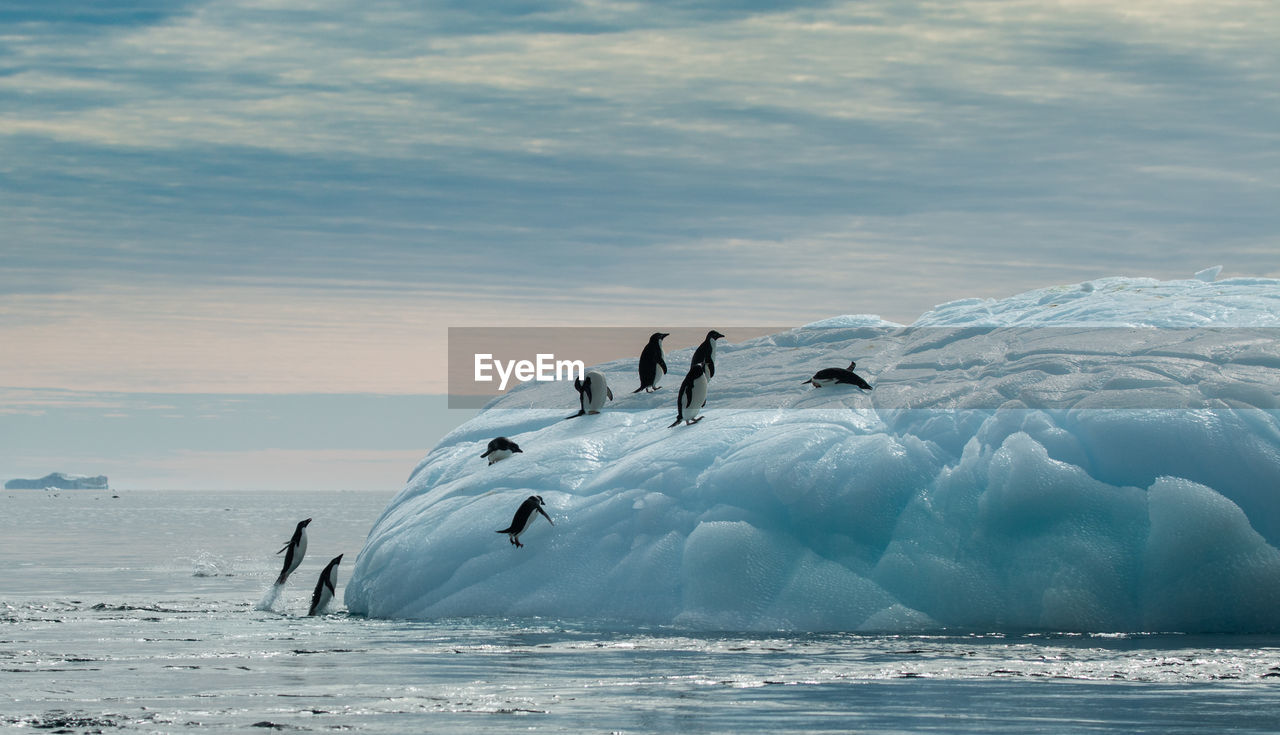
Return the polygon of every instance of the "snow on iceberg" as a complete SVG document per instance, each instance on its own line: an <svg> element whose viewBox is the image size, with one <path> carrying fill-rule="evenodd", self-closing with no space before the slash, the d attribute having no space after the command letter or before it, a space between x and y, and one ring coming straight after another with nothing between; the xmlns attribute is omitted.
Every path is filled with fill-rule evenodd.
<svg viewBox="0 0 1280 735"><path fill-rule="evenodd" d="M835 317L784 333L734 344L731 329L721 347L702 424L672 429L675 391L693 348L670 352L668 390L630 395L634 357L602 365L620 397L599 415L563 421L577 404L572 387L534 383L513 391L444 439L422 462L371 530L344 595L350 611L377 617L528 616L616 620L718 629L850 630L1280 631L1280 340L1280 280L1211 278L1202 275L1186 281L1114 278L1034 291L999 300L968 299L938 306L905 330L872 317ZM541 495L556 525L535 521L516 550L498 533L528 495ZM852 360L876 390L801 385L816 369ZM524 452L489 467L479 454L499 434L518 440Z"/></svg>

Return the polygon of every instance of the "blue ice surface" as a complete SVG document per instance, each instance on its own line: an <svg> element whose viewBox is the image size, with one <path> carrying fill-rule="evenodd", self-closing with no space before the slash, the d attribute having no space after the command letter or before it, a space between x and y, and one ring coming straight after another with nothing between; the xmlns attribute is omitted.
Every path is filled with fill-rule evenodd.
<svg viewBox="0 0 1280 735"><path fill-rule="evenodd" d="M619 397L600 414L565 422L566 410L536 409L538 392L565 388L546 384L514 390L439 442L374 524L344 594L350 611L376 617L537 616L628 621L712 630L923 632L939 630L1047 631L1280 632L1280 345L1230 328L1280 328L1280 281L1256 278L1214 281L1211 271L1185 281L1115 278L1037 290L1003 299L968 299L941 305L916 320L916 338L881 341L874 316L837 317L748 342L722 344L702 424L673 429L675 389L692 348L669 349L669 390L631 395L634 358L601 365ZM555 526L537 518L515 548L500 534L525 496L542 495ZM992 341L990 327L1053 328L1056 347L1015 351ZM845 366L851 358L876 390L801 385L818 367ZM525 452L489 466L478 455L499 434L515 439ZM1181 330L1161 349L1135 349L1133 330ZM563 408L577 405L569 388Z"/></svg>

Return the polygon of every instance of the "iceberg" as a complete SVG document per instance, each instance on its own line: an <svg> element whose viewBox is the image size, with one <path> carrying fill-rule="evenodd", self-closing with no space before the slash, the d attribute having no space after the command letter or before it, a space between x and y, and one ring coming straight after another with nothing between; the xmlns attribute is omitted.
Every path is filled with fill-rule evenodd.
<svg viewBox="0 0 1280 735"><path fill-rule="evenodd" d="M38 479L13 479L5 482L4 489L42 489L65 490L90 489L108 489L108 478L102 475L96 476L75 475L59 472L55 472Z"/></svg>
<svg viewBox="0 0 1280 735"><path fill-rule="evenodd" d="M670 429L678 383L693 348L668 352L668 390L621 396L597 415L563 421L577 401L571 385L531 384L517 388L444 438L417 467L371 529L344 594L350 612L374 617L541 616L724 630L912 632L944 631L1280 632L1280 285L1280 280L1252 278L1223 279L1212 268L1186 280L1109 278L995 299L967 299L940 305L906 327L867 316L840 316L742 343L723 339L701 424ZM529 495L542 496L555 525L535 520L516 549L498 532ZM875 390L801 385L817 369L854 361ZM517 440L525 452L489 466L479 455L497 435ZM621 388L635 376L633 357L596 366Z"/></svg>

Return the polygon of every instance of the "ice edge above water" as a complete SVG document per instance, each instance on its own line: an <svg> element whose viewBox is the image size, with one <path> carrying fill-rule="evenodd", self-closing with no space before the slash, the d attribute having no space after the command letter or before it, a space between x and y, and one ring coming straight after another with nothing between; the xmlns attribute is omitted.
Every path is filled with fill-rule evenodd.
<svg viewBox="0 0 1280 735"><path fill-rule="evenodd" d="M729 330L719 354L702 424L673 429L675 391L692 351L669 344L667 389L633 396L634 357L599 366L628 408L564 422L567 410L517 410L539 386L515 390L441 441L375 523L344 594L350 611L377 617L540 616L611 619L726 630L930 631L939 629L1105 631L1280 632L1280 411L1276 402L1280 351L1274 341L1241 345L1204 336L1155 355L1132 355L1131 344L1090 342L1087 349L1007 358L971 327L1280 327L1280 280L1213 280L1208 272L1188 281L1111 278L991 300L967 299L939 306L912 324L950 335L934 344L872 344L866 329L887 324L866 316L838 317L736 345ZM845 387L814 389L799 384L817 369L849 361L881 391L877 375L908 375L928 408L879 410L869 394ZM541 494L556 525L537 519L516 549L499 533L523 498ZM957 385L1013 396L1002 408L951 408ZM514 438L525 452L489 466L479 456L490 438ZM1144 405L1143 397L1171 393L1191 409L1095 408L1091 406ZM1050 395L1061 392L1055 408L1031 408L1018 395ZM716 402L731 397L735 408L717 410ZM564 409L577 406L570 387Z"/></svg>

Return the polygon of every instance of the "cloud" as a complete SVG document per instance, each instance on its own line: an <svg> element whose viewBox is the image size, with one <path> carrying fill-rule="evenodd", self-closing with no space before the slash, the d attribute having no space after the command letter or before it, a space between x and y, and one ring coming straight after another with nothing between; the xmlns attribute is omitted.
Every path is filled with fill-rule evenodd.
<svg viewBox="0 0 1280 735"><path fill-rule="evenodd" d="M289 366L305 365L298 386L335 386L344 378L323 357L334 344L365 362L346 374L384 374L359 389L404 391L415 359L413 314L430 314L442 325L490 318L694 321L726 313L753 322L804 322L847 311L870 311L905 322L937 302L1117 273L1178 277L1203 267L1208 247L1231 274L1264 274L1280 270L1276 241L1280 96L1280 12L1273 3L962 2L942 5L873 2L491 3L244 2L11 5L0 89L0 332L28 348L78 340L100 345L132 380L235 382L256 350L262 390L285 387ZM171 338L187 359L161 348ZM121 375L94 384L120 387Z"/></svg>

